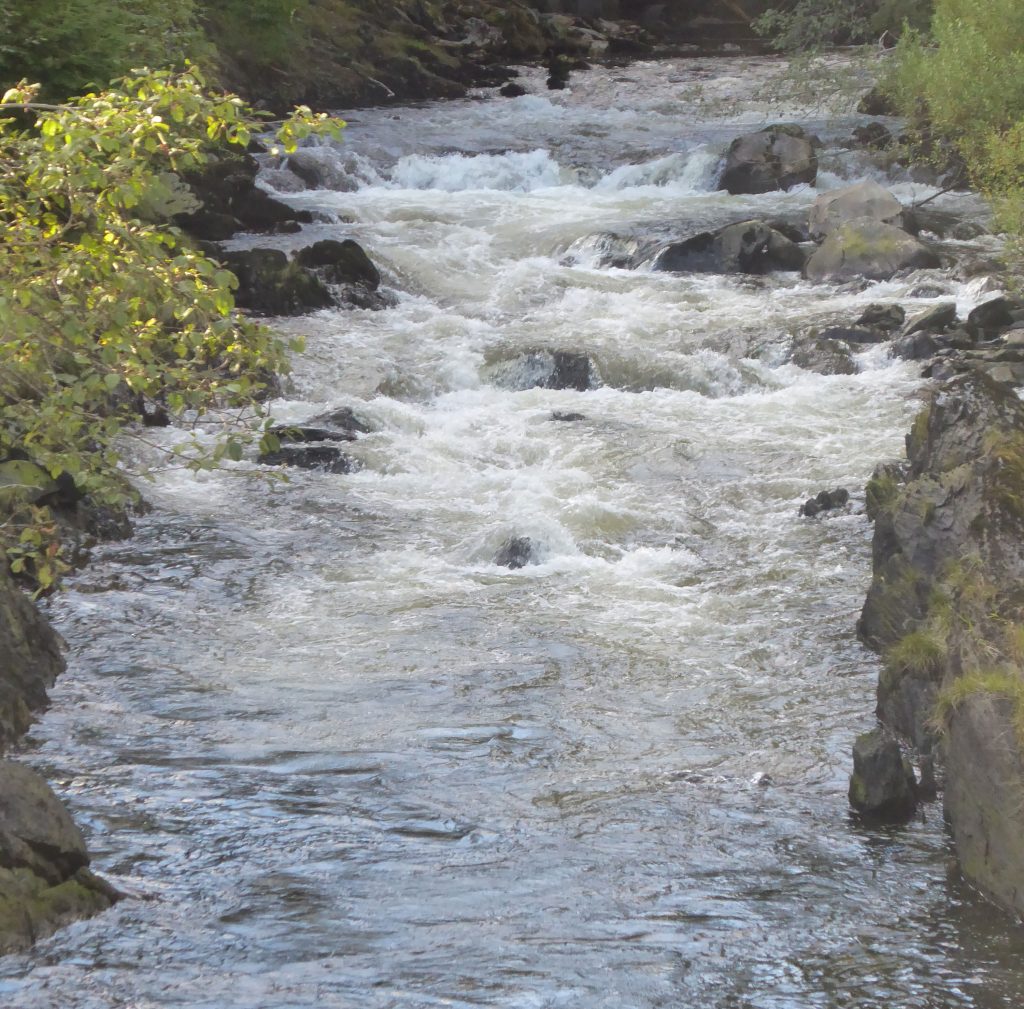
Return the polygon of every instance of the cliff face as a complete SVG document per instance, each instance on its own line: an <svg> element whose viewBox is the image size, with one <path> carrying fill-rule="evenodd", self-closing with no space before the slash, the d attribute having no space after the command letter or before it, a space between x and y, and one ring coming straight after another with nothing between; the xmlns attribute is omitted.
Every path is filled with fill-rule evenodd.
<svg viewBox="0 0 1024 1009"><path fill-rule="evenodd" d="M884 656L884 668L879 680L877 713L881 721L928 759L934 753L945 767L944 803L964 875L994 900L1015 913L1024 913L1024 405L1012 388L974 370L942 386L916 421L907 440L906 470L881 469L867 487L876 514L873 548L874 574L859 627L862 638Z"/></svg>
<svg viewBox="0 0 1024 1009"><path fill-rule="evenodd" d="M110 907L118 894L87 869L89 858L80 832L47 782L27 766L0 759L0 955L22 949L66 923ZM47 689L64 668L59 638L34 606L12 582L7 572L6 559L0 554L0 753L9 747L31 725L32 713L47 704Z"/></svg>

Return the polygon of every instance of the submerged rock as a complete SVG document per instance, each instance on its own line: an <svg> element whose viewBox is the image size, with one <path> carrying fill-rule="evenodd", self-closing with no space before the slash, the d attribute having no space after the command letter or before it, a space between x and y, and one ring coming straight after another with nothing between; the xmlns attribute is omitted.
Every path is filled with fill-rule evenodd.
<svg viewBox="0 0 1024 1009"><path fill-rule="evenodd" d="M337 447L330 445L311 445L299 443L282 444L279 450L260 454L258 458L259 463L272 466L285 466L336 474L348 474L356 468L353 460L347 456Z"/></svg>
<svg viewBox="0 0 1024 1009"><path fill-rule="evenodd" d="M916 782L912 766L902 753L899 744L893 736L880 728L857 737L853 747L853 772L850 779L849 798L851 805L861 813L874 819L901 823L914 814L917 802Z"/></svg>
<svg viewBox="0 0 1024 1009"><path fill-rule="evenodd" d="M729 147L720 186L732 194L757 194L788 189L803 183L811 184L816 180L818 164L813 140L801 127L788 124L776 124L757 132L736 138Z"/></svg>
<svg viewBox="0 0 1024 1009"><path fill-rule="evenodd" d="M843 282L856 279L886 280L903 270L938 268L942 262L935 252L918 240L900 229L880 222L858 220L841 225L831 233L808 261L804 270L805 277L816 283L830 282Z"/></svg>
<svg viewBox="0 0 1024 1009"><path fill-rule="evenodd" d="M499 549L494 558L494 564L515 570L524 567L535 560L535 549L531 537L515 536L506 540Z"/></svg>
<svg viewBox="0 0 1024 1009"><path fill-rule="evenodd" d="M727 226L715 232L706 232L667 247L658 257L655 263L655 269L672 272L729 273L763 274L773 271L800 271L806 258L799 246L780 232L762 221L753 220Z"/></svg>
<svg viewBox="0 0 1024 1009"><path fill-rule="evenodd" d="M809 499L800 507L799 515L806 517L813 517L825 511L840 509L846 506L850 499L849 491L843 487L832 490L824 490L820 492L813 498Z"/></svg>
<svg viewBox="0 0 1024 1009"><path fill-rule="evenodd" d="M537 350L526 352L514 359L501 362L490 369L492 379L496 385L514 391L523 391L533 388L543 388L561 390L587 391L592 385L592 366L589 356L583 352Z"/></svg>

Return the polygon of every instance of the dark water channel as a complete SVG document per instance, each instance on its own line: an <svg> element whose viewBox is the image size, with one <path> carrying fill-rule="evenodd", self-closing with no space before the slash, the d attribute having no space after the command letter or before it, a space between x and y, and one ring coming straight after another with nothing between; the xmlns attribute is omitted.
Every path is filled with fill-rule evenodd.
<svg viewBox="0 0 1024 1009"><path fill-rule="evenodd" d="M319 153L337 166L340 190L292 192L288 198L327 215L300 238L355 236L381 265L398 305L386 311L323 312L285 325L308 339L278 416L296 423L332 407L351 406L373 429L352 448L362 468L348 476L302 473L275 487L237 473L202 475L162 468L144 490L157 506L129 543L106 546L51 609L70 645L70 664L27 757L54 777L88 833L98 869L132 895L114 910L0 962L0 1005L29 1009L306 1009L757 1007L997 1007L1024 1003L1023 934L959 884L937 806L905 829L867 830L849 817L845 794L851 737L869 726L877 661L852 639L869 572L870 534L859 491L877 461L897 456L922 388L914 367L868 350L856 375L823 376L784 363L791 334L883 299L922 307L953 296L968 308L985 295L939 271L860 289L817 288L791 274L764 279L685 277L601 265L608 247L736 219L804 213L816 190L733 198L713 190L720 155L731 136L780 118L809 122L827 141L821 189L876 171L837 147L857 118L769 104L763 95L778 66L768 61L690 61L593 70L553 97L532 74L526 98L354 113L344 148ZM589 392L523 389L516 356L536 347L589 351L600 378ZM840 484L854 489L854 510L814 522L796 516L801 499ZM535 542L535 563L511 572L491 560L513 534ZM907 201L931 192L903 176L879 174ZM950 193L939 204L974 215L971 199ZM287 173L269 171L268 185L292 190ZM552 422L552 410L585 414L578 423Z"/></svg>

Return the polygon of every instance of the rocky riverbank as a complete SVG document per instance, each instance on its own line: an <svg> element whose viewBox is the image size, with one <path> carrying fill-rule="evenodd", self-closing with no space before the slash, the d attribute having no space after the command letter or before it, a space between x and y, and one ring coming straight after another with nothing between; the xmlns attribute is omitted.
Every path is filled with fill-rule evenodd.
<svg viewBox="0 0 1024 1009"><path fill-rule="evenodd" d="M89 870L89 858L83 838L64 806L41 776L22 764L0 760L0 955L22 949L72 920L89 916L111 906L118 897L116 891ZM32 603L10 580L5 559L0 556L0 753L10 749L29 728L34 714L47 705L47 690L64 667L58 637Z"/></svg>

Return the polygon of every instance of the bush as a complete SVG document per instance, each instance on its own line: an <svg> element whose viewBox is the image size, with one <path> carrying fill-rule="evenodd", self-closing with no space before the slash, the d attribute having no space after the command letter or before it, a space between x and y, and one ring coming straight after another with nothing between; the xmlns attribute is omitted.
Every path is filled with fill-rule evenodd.
<svg viewBox="0 0 1024 1009"><path fill-rule="evenodd" d="M212 51L196 21L194 0L165 0L156 4L143 0L109 0L100 4L90 0L0 0L0 92L23 78L42 82L41 97L60 100L92 87L103 86L137 66L182 67L185 59L206 60Z"/></svg>
<svg viewBox="0 0 1024 1009"><path fill-rule="evenodd" d="M914 32L901 39L893 69L885 83L901 114L908 118L924 151L939 149L944 145L955 147L966 161L973 181L992 199L1000 225L1019 240L1024 236L1024 6L1017 0L937 0L930 38Z"/></svg>
<svg viewBox="0 0 1024 1009"><path fill-rule="evenodd" d="M31 126L14 117L0 120L0 278L0 459L28 456L55 478L62 476L99 503L122 504L132 496L119 466L118 439L146 404L158 404L173 414L219 406L257 409L262 376L287 368L286 349L269 331L234 312L234 277L183 240L175 229L149 220L152 205L178 190L177 175L200 167L223 145L247 145L254 122L238 98L208 94L197 73L155 72L121 80L113 88L56 106L37 103L36 89L20 85L3 96L0 112L34 116ZM0 517L0 547L31 561L43 587L57 575L39 543L39 528L46 516L30 515L23 528ZM317 127L333 131L341 124L302 110L278 131L286 148ZM242 456L242 442L234 436L191 463L197 466Z"/></svg>
<svg viewBox="0 0 1024 1009"><path fill-rule="evenodd" d="M903 30L904 22L922 29L927 23L931 8L931 0L796 0L787 5L770 10L755 21L755 29L770 39L777 48L789 52L816 50L828 45L862 44L874 41L887 31L897 35Z"/></svg>

